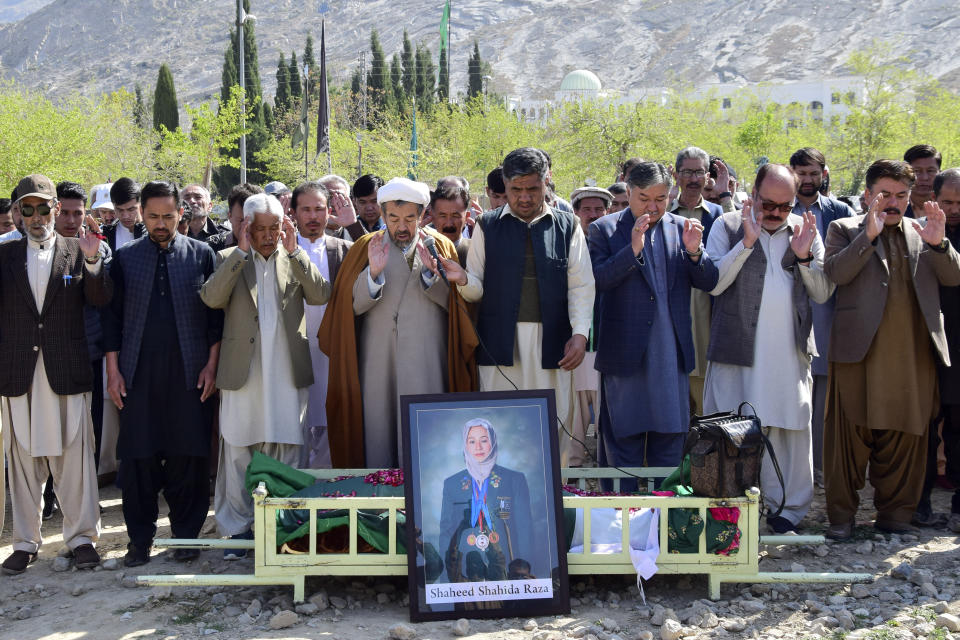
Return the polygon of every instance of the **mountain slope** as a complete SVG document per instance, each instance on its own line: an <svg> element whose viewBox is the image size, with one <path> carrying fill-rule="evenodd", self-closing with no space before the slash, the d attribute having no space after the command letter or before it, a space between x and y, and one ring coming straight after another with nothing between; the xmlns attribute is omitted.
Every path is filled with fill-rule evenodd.
<svg viewBox="0 0 960 640"><path fill-rule="evenodd" d="M692 0L501 0L454 0L452 9L452 93L465 91L467 61L474 37L493 69L492 91L529 98L552 96L566 72L580 67L594 70L607 88L622 89L683 83L785 81L841 75L846 57L877 39L909 57L914 67L960 87L960 15L952 1L838 0L827 7L784 0L719 0L706 4ZM13 24L0 25L0 73L49 92L102 92L139 83L151 92L160 63L170 63L181 100L202 100L218 93L221 64L236 5L230 0L59 0ZM326 34L331 82L348 81L362 50L369 50L369 30L376 26L388 57L399 50L404 26L414 42L424 39L436 57L442 0L330 0ZM308 28L318 40L321 20L317 0L253 0L263 85L268 97L274 93L278 53L302 52ZM29 0L0 3L0 11L12 11Z"/></svg>

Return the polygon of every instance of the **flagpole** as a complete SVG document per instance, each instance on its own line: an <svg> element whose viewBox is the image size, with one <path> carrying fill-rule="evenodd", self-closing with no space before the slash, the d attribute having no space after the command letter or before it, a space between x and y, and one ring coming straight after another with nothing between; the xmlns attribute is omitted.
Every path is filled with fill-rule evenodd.
<svg viewBox="0 0 960 640"><path fill-rule="evenodd" d="M304 134L303 138L304 150L305 181L309 180L308 172L309 158L308 152L309 132L309 67L305 64L303 100L304 100Z"/></svg>
<svg viewBox="0 0 960 640"><path fill-rule="evenodd" d="M325 116L325 120L322 126L325 127L327 141L328 173L333 174L332 163L332 146L330 142L329 132L330 128L329 109L330 111L329 100L328 85L326 71L325 46L325 20L322 21L321 45L321 51L322 71L321 78Z"/></svg>

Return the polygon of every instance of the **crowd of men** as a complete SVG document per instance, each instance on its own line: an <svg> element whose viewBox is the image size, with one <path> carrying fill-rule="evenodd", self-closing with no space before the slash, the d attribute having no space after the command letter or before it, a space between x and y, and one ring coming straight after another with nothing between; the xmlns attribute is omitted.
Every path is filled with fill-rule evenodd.
<svg viewBox="0 0 960 640"><path fill-rule="evenodd" d="M960 354L960 169L942 170L939 152L918 144L901 161L877 160L867 169L863 195L843 202L829 195L827 160L816 148L800 148L783 164L763 164L746 192L725 162L694 146L680 150L671 166L635 158L624 163L610 188L578 187L567 201L555 194L549 155L535 148L514 149L486 178L484 209L461 176L442 177L433 189L418 181L363 175L352 184L334 174L290 188L278 182L236 185L226 196L226 221L216 224L207 188L125 178L91 189L36 174L24 177L0 207L0 407L12 516L13 553L1 563L4 574L23 574L41 548L41 523L56 507L62 512L64 541L79 569L99 564L98 466L114 458L127 536L126 567L149 563L163 492L175 538L198 538L210 505L211 477L216 524L222 537L252 539L253 510L244 472L257 452L300 467L396 467L402 463L400 396L411 394L546 388L555 390L562 465L588 465L587 432L595 423L599 466L678 466L692 415L731 410L749 400L768 429L784 482L766 462L760 477L767 507L784 507L766 520L774 533L796 532L812 504L815 481L825 486L830 538L850 539L867 470L875 493L876 529L904 534L924 525L960 532L960 378L950 365ZM938 479L955 489L950 516L934 513L929 496ZM946 456L946 479L937 472L941 435ZM194 561L196 549L176 549L175 560ZM245 549L227 549L224 558L243 557Z"/></svg>

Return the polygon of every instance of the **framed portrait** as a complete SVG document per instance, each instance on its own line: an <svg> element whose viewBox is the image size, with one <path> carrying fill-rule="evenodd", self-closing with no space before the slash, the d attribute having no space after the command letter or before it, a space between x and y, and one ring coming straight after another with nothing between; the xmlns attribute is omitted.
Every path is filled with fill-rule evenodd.
<svg viewBox="0 0 960 640"><path fill-rule="evenodd" d="M404 444L404 463L410 614L413 621L474 617L504 617L550 615L569 612L569 593L560 482L555 395L553 390L401 396Z"/></svg>

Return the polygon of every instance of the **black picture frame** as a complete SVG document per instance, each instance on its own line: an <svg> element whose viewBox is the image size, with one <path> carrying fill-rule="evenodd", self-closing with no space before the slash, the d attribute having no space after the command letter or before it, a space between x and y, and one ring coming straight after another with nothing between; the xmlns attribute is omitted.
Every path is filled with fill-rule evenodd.
<svg viewBox="0 0 960 640"><path fill-rule="evenodd" d="M512 391L401 396L410 618L413 622L465 618L531 617L569 613L569 577L561 491L555 394L553 390ZM467 439L473 443L488 430L472 431L465 426L478 418L489 420L496 437L496 464L481 485L471 474L466 463ZM529 514L525 513L523 496L526 491ZM472 498L482 488L484 500Z"/></svg>

